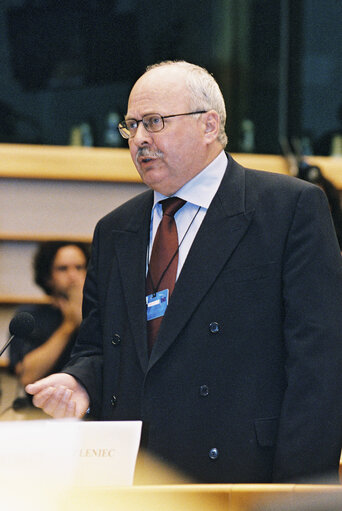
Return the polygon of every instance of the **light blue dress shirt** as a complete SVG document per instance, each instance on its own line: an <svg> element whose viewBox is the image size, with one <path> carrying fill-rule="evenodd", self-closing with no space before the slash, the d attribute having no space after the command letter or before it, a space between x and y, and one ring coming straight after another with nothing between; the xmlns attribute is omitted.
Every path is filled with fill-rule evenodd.
<svg viewBox="0 0 342 511"><path fill-rule="evenodd" d="M178 233L179 254L177 279L197 233L209 207L209 206L217 191L221 182L227 166L227 156L223 150L210 164L174 194L176 196L186 201L186 204L174 215ZM158 202L168 197L154 191L154 203L151 214L150 235L150 241L147 260L149 261L151 255L154 238L160 222L163 216L162 207Z"/></svg>

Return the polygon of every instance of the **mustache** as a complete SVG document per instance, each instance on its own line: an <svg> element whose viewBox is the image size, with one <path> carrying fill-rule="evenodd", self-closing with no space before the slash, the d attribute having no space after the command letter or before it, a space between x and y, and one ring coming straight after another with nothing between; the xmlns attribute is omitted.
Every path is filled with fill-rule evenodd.
<svg viewBox="0 0 342 511"><path fill-rule="evenodd" d="M153 150L147 147L140 147L137 152L136 157L137 160L139 157L150 158L159 158L163 157L163 155L162 151L158 150Z"/></svg>

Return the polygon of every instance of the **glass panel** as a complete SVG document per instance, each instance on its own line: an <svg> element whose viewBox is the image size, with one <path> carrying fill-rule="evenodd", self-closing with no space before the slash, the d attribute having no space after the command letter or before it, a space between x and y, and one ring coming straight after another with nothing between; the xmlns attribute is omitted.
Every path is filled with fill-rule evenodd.
<svg viewBox="0 0 342 511"><path fill-rule="evenodd" d="M2 66L0 82L0 142L52 144L66 145L70 143L103 146L126 146L126 142L118 135L115 126L124 115L131 86L147 65L166 59L183 59L202 65L214 74L225 96L228 114L227 128L229 139L228 149L233 152L280 153L279 136L294 137L309 149L329 155L334 137L341 134L342 38L342 3L335 0L210 0L201 3L196 0L157 0L149 4L147 14L145 1L133 0L76 1L62 0L2 0L0 10L0 51Z"/></svg>

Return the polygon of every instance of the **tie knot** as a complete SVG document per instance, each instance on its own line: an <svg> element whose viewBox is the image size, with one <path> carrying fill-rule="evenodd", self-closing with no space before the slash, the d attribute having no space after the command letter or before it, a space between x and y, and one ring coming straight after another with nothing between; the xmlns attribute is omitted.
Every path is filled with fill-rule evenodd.
<svg viewBox="0 0 342 511"><path fill-rule="evenodd" d="M186 203L186 201L178 197L170 197L170 198L160 201L161 204L163 209L163 214L169 216L173 217L178 210Z"/></svg>

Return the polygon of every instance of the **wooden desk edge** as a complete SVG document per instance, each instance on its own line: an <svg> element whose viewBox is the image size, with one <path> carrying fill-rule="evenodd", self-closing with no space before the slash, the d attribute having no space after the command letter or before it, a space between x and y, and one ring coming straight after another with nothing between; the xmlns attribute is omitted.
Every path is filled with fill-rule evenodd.
<svg viewBox="0 0 342 511"><path fill-rule="evenodd" d="M62 146L51 146L16 144L0 144L0 177L5 178L32 179L67 180L86 181L109 182L142 183L131 159L128 148L113 148ZM251 168L279 173L288 174L288 165L286 159L279 155L252 154L242 153L232 153L233 157L241 164ZM342 190L342 157L332 157L315 156L306 158L308 162L319 166L326 177L338 188Z"/></svg>

